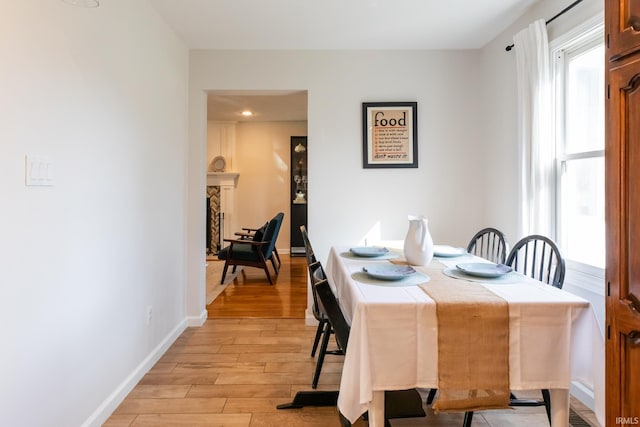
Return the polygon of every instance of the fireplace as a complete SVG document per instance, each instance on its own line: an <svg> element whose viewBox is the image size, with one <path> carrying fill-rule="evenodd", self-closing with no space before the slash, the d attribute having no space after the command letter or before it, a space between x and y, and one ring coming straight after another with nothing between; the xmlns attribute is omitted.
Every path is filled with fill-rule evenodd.
<svg viewBox="0 0 640 427"><path fill-rule="evenodd" d="M221 231L222 227L224 214L221 210L220 197L220 186L207 186L207 201L206 224L206 241L207 255L216 255L222 247L222 235Z"/></svg>
<svg viewBox="0 0 640 427"><path fill-rule="evenodd" d="M235 189L239 177L239 173L229 172L212 172L207 174L206 201L206 252L208 256L217 254L224 245L224 238L232 238L235 230L234 218L235 202Z"/></svg>

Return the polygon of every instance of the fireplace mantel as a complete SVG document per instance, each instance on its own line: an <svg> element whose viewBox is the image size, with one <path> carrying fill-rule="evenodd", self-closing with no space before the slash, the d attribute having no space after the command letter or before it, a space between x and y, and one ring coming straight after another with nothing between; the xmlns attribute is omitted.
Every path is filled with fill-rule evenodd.
<svg viewBox="0 0 640 427"><path fill-rule="evenodd" d="M207 186L219 186L236 187L239 177L239 172L208 172L207 175Z"/></svg>

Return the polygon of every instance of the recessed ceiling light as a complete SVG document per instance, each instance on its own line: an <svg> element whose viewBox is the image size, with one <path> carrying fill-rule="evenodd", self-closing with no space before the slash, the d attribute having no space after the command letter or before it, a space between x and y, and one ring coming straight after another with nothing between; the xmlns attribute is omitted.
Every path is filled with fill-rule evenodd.
<svg viewBox="0 0 640 427"><path fill-rule="evenodd" d="M62 0L63 2L76 6L88 8L94 8L99 6L99 0Z"/></svg>
<svg viewBox="0 0 640 427"><path fill-rule="evenodd" d="M248 110L243 110L241 114L244 116L249 117L247 116L252 116L253 114L252 112Z"/></svg>

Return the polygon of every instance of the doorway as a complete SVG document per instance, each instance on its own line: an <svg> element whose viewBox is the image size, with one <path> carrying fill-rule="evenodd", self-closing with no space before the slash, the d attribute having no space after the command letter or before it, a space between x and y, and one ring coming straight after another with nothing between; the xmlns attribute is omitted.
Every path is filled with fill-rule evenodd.
<svg viewBox="0 0 640 427"><path fill-rule="evenodd" d="M289 255L291 235L290 229L292 197L290 193L290 136L307 135L307 91L294 90L286 91L260 91L226 90L207 92L207 182L209 189L213 175L218 180L226 180L227 186L220 186L219 212L206 211L212 216L211 224L216 216L220 218L219 243L224 246L224 240L236 237L234 233L244 228L258 228L280 211L285 215L276 246L280 254ZM207 294L211 296L210 287L219 283L219 278L213 280L207 267ZM254 276L251 268L246 268L245 275L240 274L231 283L240 283L245 277L250 278ZM207 255L207 263L217 262L217 258L210 251ZM215 238L210 231L208 237ZM258 275L265 272L257 271Z"/></svg>

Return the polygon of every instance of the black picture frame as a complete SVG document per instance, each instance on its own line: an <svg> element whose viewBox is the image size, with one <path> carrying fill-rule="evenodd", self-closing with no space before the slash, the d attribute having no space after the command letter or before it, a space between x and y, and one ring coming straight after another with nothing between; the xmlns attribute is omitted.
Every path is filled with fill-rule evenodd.
<svg viewBox="0 0 640 427"><path fill-rule="evenodd" d="M417 102L362 102L363 149L363 168L418 168L417 114Z"/></svg>

